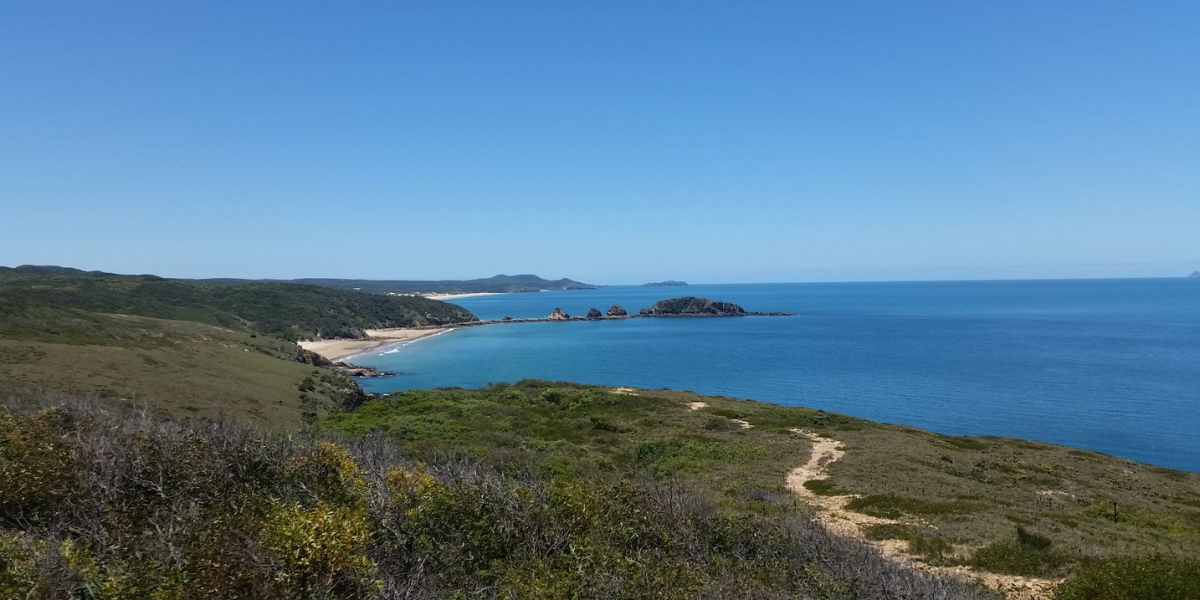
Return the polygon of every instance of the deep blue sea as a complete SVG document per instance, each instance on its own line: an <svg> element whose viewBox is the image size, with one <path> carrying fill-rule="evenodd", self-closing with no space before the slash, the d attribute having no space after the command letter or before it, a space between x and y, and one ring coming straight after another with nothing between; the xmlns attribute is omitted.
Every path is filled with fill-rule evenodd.
<svg viewBox="0 0 1200 600"><path fill-rule="evenodd" d="M467 298L456 301L483 319L543 317L559 306L574 316L619 303L632 313L658 300L688 294L735 302L752 311L790 311L800 316L512 324L467 328L351 358L354 362L400 373L396 377L362 380L364 388L377 392L446 386L474 387L494 382L533 378L647 388L671 388L818 408L886 422L907 424L943 433L1019 437L1085 448L1153 464L1200 472L1200 280L1176 279L885 283L697 285L686 287L610 287L597 290L513 294Z"/></svg>

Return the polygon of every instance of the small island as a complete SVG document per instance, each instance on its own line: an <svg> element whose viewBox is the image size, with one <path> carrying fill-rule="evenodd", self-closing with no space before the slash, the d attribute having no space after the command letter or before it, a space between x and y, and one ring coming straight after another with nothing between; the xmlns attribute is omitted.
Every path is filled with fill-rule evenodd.
<svg viewBox="0 0 1200 600"><path fill-rule="evenodd" d="M658 282L654 282L643 284L643 287L663 287L686 286L689 284L683 281L668 280L666 281Z"/></svg>
<svg viewBox="0 0 1200 600"><path fill-rule="evenodd" d="M1193 278L1200 279L1200 271L1195 271L1189 275L1188 278Z"/></svg>
<svg viewBox="0 0 1200 600"><path fill-rule="evenodd" d="M638 316L645 317L719 317L742 316L794 316L790 312L751 312L734 303L717 301L705 298L693 297L680 297L656 302L652 307L640 309Z"/></svg>

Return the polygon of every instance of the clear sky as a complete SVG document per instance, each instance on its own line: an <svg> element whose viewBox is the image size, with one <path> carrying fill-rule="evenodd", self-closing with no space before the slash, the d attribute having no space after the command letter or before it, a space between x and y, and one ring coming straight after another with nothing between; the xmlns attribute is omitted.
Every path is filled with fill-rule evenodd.
<svg viewBox="0 0 1200 600"><path fill-rule="evenodd" d="M701 282L1182 275L1200 268L1200 2L509 2L74 2L6 0L0 7L0 266L32 263L173 276L452 278L528 272L612 285L670 278Z"/></svg>

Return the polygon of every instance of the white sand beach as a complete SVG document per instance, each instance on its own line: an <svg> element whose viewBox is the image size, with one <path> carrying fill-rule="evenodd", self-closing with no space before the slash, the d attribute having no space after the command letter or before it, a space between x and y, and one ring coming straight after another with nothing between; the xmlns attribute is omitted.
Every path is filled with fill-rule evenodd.
<svg viewBox="0 0 1200 600"><path fill-rule="evenodd" d="M339 339L308 341L297 342L302 348L316 353L332 361L337 361L349 356L369 351L393 343L414 340L445 332L452 328L428 329L393 328L389 329L366 330L367 339Z"/></svg>
<svg viewBox="0 0 1200 600"><path fill-rule="evenodd" d="M478 292L480 293L441 294L430 294L425 296L425 297L436 300L443 300L441 301L463 298L496 295L500 295L501 293Z"/></svg>

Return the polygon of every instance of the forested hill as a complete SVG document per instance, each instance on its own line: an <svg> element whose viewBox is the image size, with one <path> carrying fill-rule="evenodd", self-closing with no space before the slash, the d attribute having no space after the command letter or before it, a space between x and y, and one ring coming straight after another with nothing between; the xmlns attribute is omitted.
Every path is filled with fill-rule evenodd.
<svg viewBox="0 0 1200 600"><path fill-rule="evenodd" d="M453 304L417 297L403 297L369 294L312 285L263 282L221 285L143 275L119 275L55 267L0 267L0 316L7 328L38 327L39 317L47 311L71 310L132 315L197 322L278 335L287 339L361 337L365 329L448 324L478 320L469 311Z"/></svg>
<svg viewBox="0 0 1200 600"><path fill-rule="evenodd" d="M532 274L498 275L489 278L469 280L442 280L436 281L402 280L329 279L321 278L296 279L279 282L314 285L339 289L353 290L374 293L399 293L403 294L422 293L454 294L461 293L499 293L532 292L547 290L564 290L595 289L597 286L568 279L549 280ZM222 279L205 281L212 283L247 283L249 280Z"/></svg>

